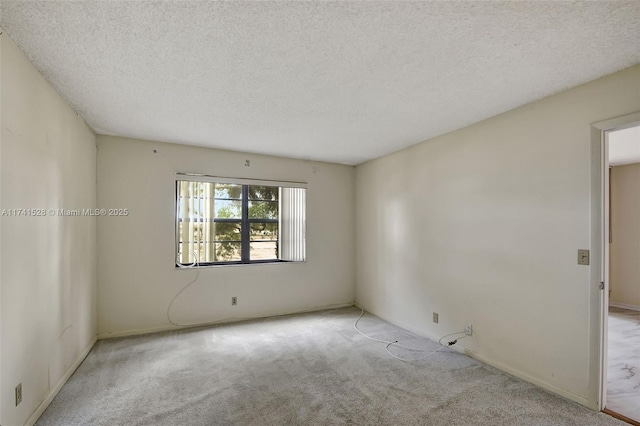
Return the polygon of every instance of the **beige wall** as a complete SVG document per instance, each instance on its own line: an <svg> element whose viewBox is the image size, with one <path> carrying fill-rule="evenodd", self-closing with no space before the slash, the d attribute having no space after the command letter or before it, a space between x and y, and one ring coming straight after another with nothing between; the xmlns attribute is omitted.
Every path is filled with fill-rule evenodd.
<svg viewBox="0 0 640 426"><path fill-rule="evenodd" d="M640 309L640 163L611 167L611 221L613 238L610 248L610 301L614 304L631 306Z"/></svg>
<svg viewBox="0 0 640 426"><path fill-rule="evenodd" d="M166 312L172 298L195 277L196 270L175 270L175 254L174 177L176 172L190 172L219 176L308 182L307 201L307 262L201 268L197 282L181 294L172 307L172 320L181 323L203 323L221 320L286 313L328 306L353 303L355 275L354 186L355 171L353 167L154 142L103 136L98 136L98 205L103 208L128 208L131 214L127 217L99 217L98 224L99 335L104 337L170 328ZM231 307L231 296L238 296L238 306ZM245 167L245 160L250 160L250 167Z"/></svg>
<svg viewBox="0 0 640 426"><path fill-rule="evenodd" d="M45 400L53 396L65 377L81 359L94 342L96 331L96 238L95 219L88 217L55 217L48 214L44 217L1 216L0 333L2 352L0 371L1 378L1 425L20 425L25 423ZM1 37L1 192L0 203L2 209L57 209L94 208L96 204L96 150L94 134L36 70L5 33ZM14 387L21 382L23 387L23 401L18 407L14 406Z"/></svg>
<svg viewBox="0 0 640 426"><path fill-rule="evenodd" d="M474 336L459 342L473 356L591 407L597 407L597 348L593 321L590 267L577 265L577 249L591 247L591 216L592 193L599 193L591 184L591 123L640 110L640 69L639 65L362 165L356 168L357 260L357 303L378 316L427 336L436 337L463 329L466 323L474 324ZM440 324L432 323L432 312L439 312Z"/></svg>
<svg viewBox="0 0 640 426"><path fill-rule="evenodd" d="M354 168L345 166L103 136L98 136L97 198L95 136L4 34L1 38L1 79L0 202L2 208L129 208L129 217L100 217L97 222L99 260L96 264L96 221L88 217L0 217L0 273L0 424L23 424L55 390L94 340L98 310L98 332L104 337L170 328L165 312L172 297L195 276L195 271L174 269L174 172L185 171L227 176L309 182L307 263L202 268L197 282L181 295L171 312L174 319L186 323L277 314L350 303L354 300L375 314L427 336L437 337L473 323L475 336L460 343L470 354L587 405L594 405L590 335L589 269L576 265L576 249L590 247L590 123L640 110L640 70L637 66ZM13 405L13 387L22 381L24 400L18 408ZM440 313L440 324L430 322L433 311ZM240 298L238 307L230 307L231 295ZM99 301L96 308L96 265Z"/></svg>

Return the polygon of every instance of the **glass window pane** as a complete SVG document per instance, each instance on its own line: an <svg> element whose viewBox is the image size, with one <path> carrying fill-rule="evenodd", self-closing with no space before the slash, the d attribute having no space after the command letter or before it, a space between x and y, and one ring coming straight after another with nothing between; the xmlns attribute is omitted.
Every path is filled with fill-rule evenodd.
<svg viewBox="0 0 640 426"><path fill-rule="evenodd" d="M215 200L214 204L215 214L215 218L241 218L242 212L242 202L237 200Z"/></svg>
<svg viewBox="0 0 640 426"><path fill-rule="evenodd" d="M263 242L260 241L256 242L250 242L250 260L273 260L278 258L277 251L277 242Z"/></svg>
<svg viewBox="0 0 640 426"><path fill-rule="evenodd" d="M254 219L278 219L278 212L279 206L278 202L262 201L249 201L248 206L249 218Z"/></svg>
<svg viewBox="0 0 640 426"><path fill-rule="evenodd" d="M263 223L257 222L250 224L250 238L252 241L269 240L278 240L278 223Z"/></svg>
<svg viewBox="0 0 640 426"><path fill-rule="evenodd" d="M296 188L283 188L265 185L246 185L205 182L177 181L176 186L177 203L176 208L176 221L178 245L177 262L190 265L197 259L200 263L221 262L242 262L242 248L249 251L249 261L265 261L282 259L291 260L304 260L304 190ZM248 241L241 242L243 236L241 231L247 232ZM243 207L248 210L248 217L243 217ZM279 232L283 232L283 241L279 241ZM278 206L283 203L282 212ZM243 224L250 229L242 228Z"/></svg>
<svg viewBox="0 0 640 426"><path fill-rule="evenodd" d="M215 241L237 241L241 240L241 226L240 222L225 223L221 223L217 222L219 223L215 223L214 229Z"/></svg>
<svg viewBox="0 0 640 426"><path fill-rule="evenodd" d="M229 184L215 183L215 198L227 198L240 199L242 194L242 185L233 184Z"/></svg>
<svg viewBox="0 0 640 426"><path fill-rule="evenodd" d="M215 261L221 262L224 261L241 261L241 243L237 242L225 242L221 243L215 243L215 253L216 257Z"/></svg>
<svg viewBox="0 0 640 426"><path fill-rule="evenodd" d="M249 195L249 200L278 201L279 195L279 187L275 186L266 186L250 185L248 189Z"/></svg>

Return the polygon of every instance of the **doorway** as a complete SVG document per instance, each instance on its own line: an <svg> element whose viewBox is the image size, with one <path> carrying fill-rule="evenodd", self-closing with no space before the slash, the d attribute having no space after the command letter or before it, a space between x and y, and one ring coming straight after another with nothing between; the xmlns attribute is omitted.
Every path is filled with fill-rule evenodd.
<svg viewBox="0 0 640 426"><path fill-rule="evenodd" d="M606 395L603 395L605 410L635 424L640 424L640 168L640 125L627 128L608 131L605 135L606 161L604 169L609 178L604 199L608 201L605 207L608 211L605 215L608 234L605 264L606 292L606 352Z"/></svg>

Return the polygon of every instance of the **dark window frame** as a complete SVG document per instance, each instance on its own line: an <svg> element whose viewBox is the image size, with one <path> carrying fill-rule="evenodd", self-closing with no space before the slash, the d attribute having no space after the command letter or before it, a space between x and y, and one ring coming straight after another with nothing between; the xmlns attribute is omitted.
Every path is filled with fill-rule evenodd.
<svg viewBox="0 0 640 426"><path fill-rule="evenodd" d="M197 267L232 265L263 264L270 263L288 263L296 261L285 260L277 258L271 259L250 259L251 240L250 227L250 223L279 223L281 212L278 210L278 219L258 218L249 218L249 202L261 201L264 202L277 202L277 201L261 199L249 199L249 187L252 184L239 183L235 184L242 186L241 199L224 198L214 197L215 200L226 200L241 201L241 218L217 218L213 217L206 220L214 223L240 223L241 227L241 240L225 241L223 242L239 242L241 249L241 259L228 261L197 262ZM176 227L179 227L179 223L189 221L189 219L178 217L176 209ZM178 186L179 180L176 180L175 190L176 192L176 201L180 198ZM185 265L176 261L175 268L183 268ZM280 243L279 239L275 240L259 240L267 242L274 242ZM215 244L219 242L214 238L213 243ZM182 241L182 243L191 243L191 241ZM280 188L279 184L271 186ZM181 242L177 238L176 243ZM176 239L178 234L176 230ZM270 186L265 184L264 186Z"/></svg>

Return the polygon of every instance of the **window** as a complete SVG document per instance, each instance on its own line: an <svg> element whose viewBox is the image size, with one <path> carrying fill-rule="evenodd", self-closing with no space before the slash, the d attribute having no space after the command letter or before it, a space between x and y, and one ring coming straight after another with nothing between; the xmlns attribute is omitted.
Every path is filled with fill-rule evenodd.
<svg viewBox="0 0 640 426"><path fill-rule="evenodd" d="M305 260L305 247L306 193L305 184L221 178L197 175L177 174L176 179L176 266L194 265L240 264Z"/></svg>

